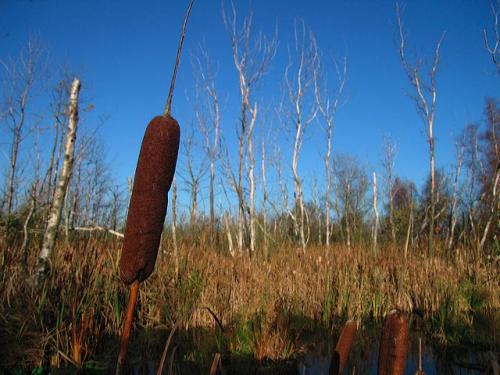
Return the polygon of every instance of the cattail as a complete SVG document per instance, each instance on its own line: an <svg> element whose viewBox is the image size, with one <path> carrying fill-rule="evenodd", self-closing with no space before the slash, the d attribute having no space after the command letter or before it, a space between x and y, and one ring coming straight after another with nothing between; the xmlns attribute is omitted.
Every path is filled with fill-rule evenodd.
<svg viewBox="0 0 500 375"><path fill-rule="evenodd" d="M121 374L124 366L140 282L149 277L154 268L168 203L168 192L172 183L175 170L180 138L180 128L177 122L170 114L173 91L187 24L194 0L190 0L184 21L177 53L175 65L164 114L153 118L148 125L143 139L136 169L133 188L129 207L123 247L120 262L120 277L123 282L131 285L128 305L120 345L120 349L117 363L116 374Z"/></svg>
<svg viewBox="0 0 500 375"><path fill-rule="evenodd" d="M175 170L180 137L180 129L177 121L168 115L154 117L147 127L142 144L137 165L129 208L123 248L120 263L120 277L124 283L129 284L136 280L142 282L152 273L155 263L168 203L167 195L172 182Z"/></svg>
<svg viewBox="0 0 500 375"><path fill-rule="evenodd" d="M405 371L408 348L408 344L409 330L407 318L399 311L395 309L390 312L385 318L379 352L378 373L380 375L404 375Z"/></svg>
<svg viewBox="0 0 500 375"><path fill-rule="evenodd" d="M339 338L337 342L336 347L332 359L332 363L330 367L330 375L343 373L342 372L347 362L357 330L357 326L354 320L347 321L342 330Z"/></svg>

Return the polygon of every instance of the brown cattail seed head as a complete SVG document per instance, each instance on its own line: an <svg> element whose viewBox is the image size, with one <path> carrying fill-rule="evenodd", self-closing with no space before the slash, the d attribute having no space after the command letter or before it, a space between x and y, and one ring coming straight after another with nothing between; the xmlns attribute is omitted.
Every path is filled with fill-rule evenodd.
<svg viewBox="0 0 500 375"><path fill-rule="evenodd" d="M341 374L347 362L348 357L351 350L354 339L356 334L357 328L356 322L352 320L348 320L342 330L341 334L336 345L335 352L338 353L339 363L338 373Z"/></svg>
<svg viewBox="0 0 500 375"><path fill-rule="evenodd" d="M151 120L147 128L143 139L136 169L132 194L129 207L122 253L120 261L120 278L124 283L129 284L136 280L143 281L153 272L166 213L168 200L168 193L174 176L180 139L180 129L176 120L169 116L157 116Z"/></svg>
<svg viewBox="0 0 500 375"><path fill-rule="evenodd" d="M392 310L385 318L381 341L379 351L378 374L381 375L404 375L405 371L408 348L409 327L407 319L404 314L397 310Z"/></svg>

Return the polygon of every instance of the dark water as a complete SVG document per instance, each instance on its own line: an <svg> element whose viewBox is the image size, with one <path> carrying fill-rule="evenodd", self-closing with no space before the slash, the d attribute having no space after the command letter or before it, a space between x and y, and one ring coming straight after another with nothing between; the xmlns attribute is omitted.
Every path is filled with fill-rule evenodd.
<svg viewBox="0 0 500 375"><path fill-rule="evenodd" d="M477 351L469 350L459 353L450 353L446 359L437 355L430 350L425 350L422 357L422 368L426 375L454 374L459 375L483 375L492 358L498 359L500 353L491 351ZM328 375L331 357L327 353L315 352L307 352L303 359L297 360L295 365L285 369L266 370L257 368L247 369L249 373L284 373L306 375ZM378 348L374 348L372 352L368 354L368 358L351 358L343 374L377 374L377 366ZM418 369L419 357L418 346L410 344L410 350L406 368L406 374L413 375ZM150 360L132 368L133 375L152 375L156 374L158 362ZM195 373L194 370L183 369L182 365L176 364L174 373L186 374ZM225 367L225 372L231 374L239 374L243 371ZM168 373L168 362L164 367L164 373Z"/></svg>
<svg viewBox="0 0 500 375"><path fill-rule="evenodd" d="M329 342L321 338L315 341L304 342L304 350L295 359L281 363L276 362L271 366L248 359L242 362L236 353L224 359L223 366L225 374L289 374L312 375L328 375L333 347L333 339ZM422 368L426 375L445 375L449 374L466 375L483 375L493 359L499 362L500 358L500 348L479 349L456 345L450 347L437 345L439 349L435 349L423 344L422 353ZM377 374L378 356L378 341L375 339L372 345L368 347L354 344L343 374ZM412 375L418 370L419 358L419 351L417 335L410 338L406 373ZM177 360L174 366L176 374L209 374L208 365L191 367L183 361ZM156 374L159 358L156 360L148 360L134 366L132 373L139 375L152 375ZM373 332L359 332L360 335L373 336ZM164 373L168 373L168 360L164 367Z"/></svg>
<svg viewBox="0 0 500 375"><path fill-rule="evenodd" d="M500 338L498 325L500 312L494 312L494 319L476 318L473 325L447 326L447 339L436 333L430 322L411 321L406 374L413 375L418 370L419 354L419 338L422 338L422 368L426 375L444 375L453 374L464 375L495 374L491 372L484 372L493 360L500 364ZM222 352L223 374L286 374L317 375L328 374L331 358L342 325L340 322L338 330L331 330L321 326L301 332L298 344L290 358L281 361L263 360L258 361L250 354ZM215 331L192 328L176 333L172 346L177 348L174 361L169 360L170 353L164 366L164 374L168 374L171 366L173 374L209 374L209 369L215 353L220 351L215 344ZM168 331L138 331L133 335L129 352L130 366L130 373L140 375L155 375L158 367ZM377 366L381 326L380 322L374 325L364 325L357 334L343 374L377 374ZM99 359L100 364L106 363L104 373L112 373L116 359L117 345L117 337L105 347L106 356Z"/></svg>
<svg viewBox="0 0 500 375"><path fill-rule="evenodd" d="M498 362L500 353L497 348L496 352L493 350L477 350L457 347L451 348L443 353L437 353L432 349L424 347L422 355L422 368L426 375L440 374L475 375L484 374L492 358ZM372 349L364 353L358 349L354 348L349 359L347 367L344 371L344 374L377 374L378 354L378 347L374 346ZM298 373L301 375L327 375L330 367L331 355L323 348L319 350L314 349L306 353L303 359L298 362ZM409 351L405 373L413 375L418 370L419 360L418 340L412 340L409 344Z"/></svg>

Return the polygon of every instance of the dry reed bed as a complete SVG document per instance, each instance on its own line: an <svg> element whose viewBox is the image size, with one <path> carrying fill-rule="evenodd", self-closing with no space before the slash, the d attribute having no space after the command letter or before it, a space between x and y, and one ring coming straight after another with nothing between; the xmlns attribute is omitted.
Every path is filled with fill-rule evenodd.
<svg viewBox="0 0 500 375"><path fill-rule="evenodd" d="M271 312L276 303L293 311L313 319L321 319L326 307L330 305L330 314L352 318L360 318L371 316L378 318L395 306L405 311L418 311L432 315L438 312L445 302L455 315L467 314L479 306L470 305L479 302L481 308L495 309L500 307L498 275L494 265L487 265L482 262L447 261L440 258L429 258L417 255L410 256L406 261L398 252L388 252L375 256L360 248L349 249L342 247L335 247L329 250L322 248L310 248L305 256L292 249L283 250L268 262L260 260L250 260L246 257L222 257L212 252L201 252L196 249L196 256L191 256L187 269L196 269L203 273L205 285L199 304L214 307L222 317L230 318L238 314L249 316L262 310ZM201 324L210 324L210 318L200 314L195 320Z"/></svg>
<svg viewBox="0 0 500 375"><path fill-rule="evenodd" d="M169 327L195 306L211 308L227 328L260 315L264 327L275 327L262 333L262 339L282 350L293 346L278 330L286 329L287 317L293 315L329 324L332 317L359 319L373 317L378 319L395 306L406 311L420 311L429 317L440 316L452 320L468 320L474 310L500 308L500 291L497 265L483 260L468 260L463 254L446 259L442 257L428 258L415 252L406 259L396 250L381 250L377 256L365 249L336 246L328 250L320 247L310 248L305 255L296 249L282 249L271 256L270 261L244 256L229 257L214 250L181 246L180 272L177 280L171 253L159 253L156 272L145 282L140 294L136 324L145 328ZM65 362L80 364L99 350L100 338L105 334L118 336L128 293L118 278L118 262L121 242L93 238L59 245L53 271L42 291L34 291L29 283L37 249L32 249L28 268L22 266L22 256L14 252L4 270L0 286L0 297L4 302L0 308L0 341L1 345L20 339L24 346L19 355L27 365L38 365L47 352L51 353L50 361L55 365ZM215 328L214 319L204 310L195 310L189 322L191 326ZM264 355L265 350L256 346L252 349ZM12 355L12 361L21 359Z"/></svg>

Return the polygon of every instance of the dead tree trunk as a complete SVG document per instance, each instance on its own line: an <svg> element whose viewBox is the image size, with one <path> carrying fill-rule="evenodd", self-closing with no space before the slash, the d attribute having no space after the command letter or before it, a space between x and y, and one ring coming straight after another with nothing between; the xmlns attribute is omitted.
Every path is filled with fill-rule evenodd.
<svg viewBox="0 0 500 375"><path fill-rule="evenodd" d="M261 145L261 153L262 157L261 162L262 189L263 195L262 207L263 225L263 237L264 241L263 248L263 254L265 259L268 259L269 255L268 250L269 252L268 245L267 216L267 202L268 198L267 193L267 187L266 164L266 150L265 145L264 136L262 136Z"/></svg>
<svg viewBox="0 0 500 375"><path fill-rule="evenodd" d="M387 184L387 189L388 211L391 238L393 245L396 246L396 230L394 220L394 183L393 179L394 159L394 155L396 151L396 147L391 141L388 137L384 139L385 147L385 156L384 165L386 174Z"/></svg>
<svg viewBox="0 0 500 375"><path fill-rule="evenodd" d="M490 5L493 21L492 29L493 33L493 40L491 41L489 40L488 35L486 29L483 30L485 47L490 55L499 75L500 73L500 40L499 23L500 5L500 1L496 0L498 1L495 7L494 2L495 1L491 0Z"/></svg>
<svg viewBox="0 0 500 375"><path fill-rule="evenodd" d="M314 77L315 89L315 97L318 109L325 122L327 138L327 147L324 160L326 177L325 218L325 238L326 248L330 247L331 227L330 219L332 178L331 173L332 145L332 137L336 114L345 85L347 77L347 61L344 57L342 69L339 68L338 64L334 61L338 79L338 85L333 94L333 101L330 96L327 86L327 81L326 76L323 82L324 89L321 89L318 74L318 69L313 72L316 76Z"/></svg>
<svg viewBox="0 0 500 375"><path fill-rule="evenodd" d="M207 95L207 106L206 111L209 115L209 119L207 122L202 114L197 112L197 116L199 124L204 140L204 147L208 156L209 168L209 194L210 216L210 233L213 240L215 225L215 163L219 150L219 144L220 114L219 103L211 61L207 50L201 48L200 53L204 59L204 63L197 56L195 67L197 69L200 88Z"/></svg>
<svg viewBox="0 0 500 375"><path fill-rule="evenodd" d="M239 76L239 84L241 99L241 116L238 128L239 157L238 162L238 179L235 188L239 203L238 214L238 234L237 238L239 251L243 251L245 214L247 207L244 196L243 176L245 172L245 158L247 154L250 160L249 170L250 200L248 210L250 222L250 247L249 251L251 255L255 250L255 176L254 172L255 166L255 159L253 155L253 131L257 114L257 103L251 103L251 90L254 86L264 75L276 52L277 42L276 36L268 41L262 34L256 38L252 38L252 26L253 16L251 12L245 19L241 28L237 27L235 6L232 4L231 18L227 18L223 7L223 20L231 40L234 64ZM255 41L254 50L250 45Z"/></svg>
<svg viewBox="0 0 500 375"><path fill-rule="evenodd" d="M414 209L413 196L413 189L414 188L410 187L410 210L407 229L405 242L404 249L404 256L406 260L408 252L408 251L413 225L414 215L413 213Z"/></svg>
<svg viewBox="0 0 500 375"><path fill-rule="evenodd" d="M436 82L436 76L440 58L440 49L445 33L442 34L435 47L433 63L429 70L429 81L424 79L420 70L421 66L418 62L412 65L407 59L405 52L406 46L399 6L398 4L396 8L399 31L399 49L401 61L406 74L415 91L415 99L417 110L424 120L427 129L427 139L429 148L430 180L430 213L428 243L429 256L434 254L434 240L436 195L435 170L435 152L434 123L436 108L437 91Z"/></svg>
<svg viewBox="0 0 500 375"><path fill-rule="evenodd" d="M452 200L450 208L450 228L448 234L447 248L449 252L454 244L454 234L457 222L456 207L457 205L459 184L462 167L462 163L465 150L464 142L462 141L460 145L457 145L457 165L456 169L452 195Z"/></svg>
<svg viewBox="0 0 500 375"><path fill-rule="evenodd" d="M78 101L81 84L79 79L75 78L72 83L70 95L68 129L63 163L57 187L54 196L54 200L49 214L47 227L44 236L42 247L38 259L37 277L39 282L47 270L49 259L54 250L58 228L60 223L62 210L66 195L68 186L73 170L75 150L75 144L78 122Z"/></svg>
<svg viewBox="0 0 500 375"><path fill-rule="evenodd" d="M234 256L233 243L233 242L230 225L229 224L228 214L224 212L223 216L223 220L226 231L227 238L228 244L228 250L231 256Z"/></svg>
<svg viewBox="0 0 500 375"><path fill-rule="evenodd" d="M7 217L11 214L14 209L16 190L18 162L20 146L24 138L26 123L26 112L28 100L39 71L39 65L42 51L39 45L35 41L30 41L25 51L20 54L19 58L9 64L1 62L5 72L5 80L3 83L5 106L5 120L8 130L11 134L12 138L10 149L8 176L6 180L6 193L5 200Z"/></svg>
<svg viewBox="0 0 500 375"><path fill-rule="evenodd" d="M249 125L247 143L248 148L249 166L249 208L250 230L250 254L253 255L255 254L256 246L256 225L255 202L255 192L256 188L255 181L255 159L253 145L253 132L255 124L257 113L257 105L255 102L253 109L249 107L249 110L251 117Z"/></svg>
<svg viewBox="0 0 500 375"><path fill-rule="evenodd" d="M487 238L490 230L491 224L498 220L498 213L500 208L500 196L499 192L500 178L500 162L497 166L496 171L493 177L493 181L491 193L491 204L489 216L483 232L483 233L478 249L478 254L480 254L483 248ZM493 225L498 225L498 221L497 222Z"/></svg>
<svg viewBox="0 0 500 375"><path fill-rule="evenodd" d="M376 174L377 173L373 172L373 203L374 217L373 238L373 250L375 254L377 251L377 241L379 226L379 215L377 203L377 179Z"/></svg>
<svg viewBox="0 0 500 375"><path fill-rule="evenodd" d="M31 188L30 195L30 207L27 215L23 225L23 241L21 247L20 252L23 256L23 267L26 272L28 268L28 246L30 238L29 233L29 227L31 219L35 213L37 200L38 188L38 182L34 182Z"/></svg>
<svg viewBox="0 0 500 375"><path fill-rule="evenodd" d="M297 60L295 71L292 72L293 63L291 57L285 72L284 82L291 109L289 116L294 130L293 138L292 169L295 192L294 201L294 211L293 218L295 230L298 231L302 252L306 252L305 220L302 181L298 171L298 163L303 142L305 130L315 118L317 113L317 107L315 103L311 104L310 113L305 113L304 102L306 94L313 84L319 68L319 57L314 36L310 30L307 30L303 22L299 25L295 24L295 52Z"/></svg>

